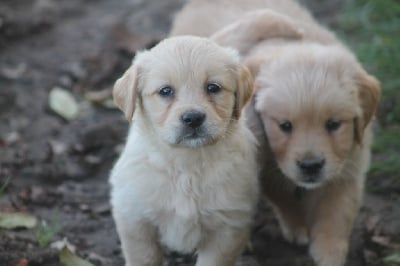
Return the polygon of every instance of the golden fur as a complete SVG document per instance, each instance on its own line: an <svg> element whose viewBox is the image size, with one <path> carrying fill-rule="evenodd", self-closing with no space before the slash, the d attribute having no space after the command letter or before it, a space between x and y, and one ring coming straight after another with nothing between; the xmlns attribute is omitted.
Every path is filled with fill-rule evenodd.
<svg viewBox="0 0 400 266"><path fill-rule="evenodd" d="M172 31L176 36L182 33L204 36L209 36L221 44L239 49L244 60L255 77L256 93L252 105L246 108L248 123L260 142L259 165L263 168L260 176L264 192L274 209L286 240L302 244L309 243L311 255L318 266L344 266L350 233L361 202L365 175L370 162L371 123L380 95L380 84L375 78L367 74L350 51L336 39L332 33L320 26L304 8L291 0L249 0L219 1L191 0L177 16ZM205 16L213 18L204 21Z"/></svg>
<svg viewBox="0 0 400 266"><path fill-rule="evenodd" d="M132 65L116 83L113 91L115 102L124 112L127 119L132 122L125 147L111 173L110 182L112 186L111 199L113 213L127 266L162 266L162 246L181 252L192 252L196 249L198 254L197 266L232 266L247 242L250 225L258 197L257 167L255 163L256 140L246 126L241 114L243 107L251 97L253 85L251 75L245 66L239 64L238 52L219 46L207 39L196 37L175 37L164 40L152 49L138 54ZM203 115L205 121L194 127L186 123L196 121L185 118L187 114ZM220 91L207 90L209 84L218 84ZM171 93L167 95L165 88Z"/></svg>

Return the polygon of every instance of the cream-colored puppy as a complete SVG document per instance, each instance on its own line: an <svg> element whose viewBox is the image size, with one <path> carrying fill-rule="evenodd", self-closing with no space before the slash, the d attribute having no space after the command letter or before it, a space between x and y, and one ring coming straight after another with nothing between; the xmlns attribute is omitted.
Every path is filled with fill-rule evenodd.
<svg viewBox="0 0 400 266"><path fill-rule="evenodd" d="M248 123L262 145L259 156L259 163L262 168L261 177L264 194L274 208L284 235L290 241L310 245L310 253L318 266L342 266L345 262L351 230L361 202L365 176L370 160L371 122L376 109L380 93L379 82L365 71L350 51L339 42L333 34L318 24L307 11L295 2L288 0L217 0L191 0L177 16L172 30L173 34L196 34L202 36L210 36L223 45L239 48L255 78L256 92L253 105L247 107ZM205 15L214 19L204 20ZM296 37L296 30L302 35Z"/></svg>
<svg viewBox="0 0 400 266"><path fill-rule="evenodd" d="M113 213L127 266L162 265L162 246L181 252L190 252L197 250L198 257L196 266L223 266L233 265L245 246L258 195L257 168L255 161L255 139L246 126L240 112L251 96L253 83L249 71L239 63L238 55L234 50L220 47L208 39L184 36L166 39L150 50L139 53L131 66L116 83L114 89L115 102L124 112L131 125L125 148L111 173L110 182L112 186L111 199Z"/></svg>

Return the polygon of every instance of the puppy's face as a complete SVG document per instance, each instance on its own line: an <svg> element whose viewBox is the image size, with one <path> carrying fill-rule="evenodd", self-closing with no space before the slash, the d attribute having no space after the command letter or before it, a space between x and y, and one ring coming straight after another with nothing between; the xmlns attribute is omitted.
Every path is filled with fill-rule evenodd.
<svg viewBox="0 0 400 266"><path fill-rule="evenodd" d="M239 65L237 55L231 50L220 47L212 42L202 38L188 37L174 37L164 41L151 50L139 54L130 70L117 83L114 90L114 94L117 104L120 99L123 111L127 109L123 106L127 90L135 90L138 95L139 117L151 132L170 144L190 147L194 147L211 144L228 134L240 114L240 110L250 97L252 92L252 85L250 73L244 67ZM136 84L136 88L120 84L123 80L132 79ZM135 99L130 99L131 104L135 104ZM128 115L128 120L133 113L133 109Z"/></svg>
<svg viewBox="0 0 400 266"><path fill-rule="evenodd" d="M349 54L334 53L322 50L315 53L306 53L303 58L301 53L264 66L260 69L256 102L256 108L262 118L269 141L282 172L297 185L306 188L315 188L328 181L342 175L344 166L348 161L356 145L362 145L362 133L369 122L376 107L379 95L379 85L376 80L366 74ZM346 175L352 174L350 169Z"/></svg>

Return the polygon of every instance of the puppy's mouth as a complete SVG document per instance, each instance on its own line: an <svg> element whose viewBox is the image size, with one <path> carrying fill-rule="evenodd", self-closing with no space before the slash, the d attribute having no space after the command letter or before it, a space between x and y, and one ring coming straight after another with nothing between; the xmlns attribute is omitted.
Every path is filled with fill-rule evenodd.
<svg viewBox="0 0 400 266"><path fill-rule="evenodd" d="M194 128L184 128L177 138L176 140L176 144L189 147L197 147L211 144L215 142L215 138L212 137L207 131L207 130L202 127L201 127L193 129Z"/></svg>
<svg viewBox="0 0 400 266"><path fill-rule="evenodd" d="M325 158L321 156L310 155L306 155L300 159L296 160L297 173L296 177L296 182L298 186L308 189L312 189L318 187L323 183L325 172Z"/></svg>
<svg viewBox="0 0 400 266"><path fill-rule="evenodd" d="M295 182L297 186L307 189L314 189L320 187L323 183L324 178L323 177L321 174L307 175L303 175L301 174L296 180Z"/></svg>

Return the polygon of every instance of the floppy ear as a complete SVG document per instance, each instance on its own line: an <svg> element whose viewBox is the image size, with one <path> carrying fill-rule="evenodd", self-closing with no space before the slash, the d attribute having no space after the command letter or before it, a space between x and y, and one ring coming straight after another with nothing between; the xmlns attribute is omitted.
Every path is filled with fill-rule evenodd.
<svg viewBox="0 0 400 266"><path fill-rule="evenodd" d="M113 89L113 95L114 101L119 108L124 112L126 119L130 122L132 119L135 108L136 96L137 92L138 74L138 66L130 66L126 72L116 82Z"/></svg>
<svg viewBox="0 0 400 266"><path fill-rule="evenodd" d="M253 77L255 77L257 76L260 69L261 64L266 63L268 60L268 58L263 56L252 56L254 57L250 57L245 60L244 63L248 68L250 71Z"/></svg>
<svg viewBox="0 0 400 266"><path fill-rule="evenodd" d="M255 81L254 82L254 93L255 93L260 89L260 85L258 77L260 70L263 64L264 65L266 66L273 60L273 56L254 56L247 58L243 63L247 66L251 73Z"/></svg>
<svg viewBox="0 0 400 266"><path fill-rule="evenodd" d="M239 65L237 68L237 89L235 95L235 105L233 115L237 120L240 116L241 112L242 109L250 99L253 93L253 78L250 72L247 67L243 65Z"/></svg>
<svg viewBox="0 0 400 266"><path fill-rule="evenodd" d="M355 118L355 138L358 143L362 143L363 133L365 129L375 114L380 97L381 92L380 83L375 77L369 75L361 68L356 74L356 82L358 89L358 94L361 108L362 112L361 117Z"/></svg>

